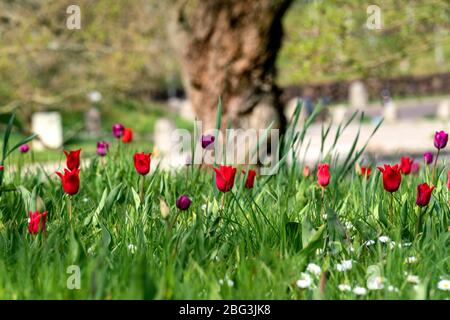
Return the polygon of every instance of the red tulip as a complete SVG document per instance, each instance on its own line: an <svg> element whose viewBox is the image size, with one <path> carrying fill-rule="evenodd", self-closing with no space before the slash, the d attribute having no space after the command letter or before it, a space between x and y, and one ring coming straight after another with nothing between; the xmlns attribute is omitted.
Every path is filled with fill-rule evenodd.
<svg viewBox="0 0 450 320"><path fill-rule="evenodd" d="M369 167L361 167L361 175L367 177L365 178L369 179L372 171L373 170Z"/></svg>
<svg viewBox="0 0 450 320"><path fill-rule="evenodd" d="M218 168L214 168L214 169L216 173L216 185L219 190L223 192L227 192L231 190L234 184L235 175L236 173L236 169L231 166L226 166L220 165L220 169Z"/></svg>
<svg viewBox="0 0 450 320"><path fill-rule="evenodd" d="M29 218L28 231L32 234L37 234L40 230L45 231L46 220L47 216L47 212L40 213L36 210L37 211L33 213L31 210L29 213Z"/></svg>
<svg viewBox="0 0 450 320"><path fill-rule="evenodd" d="M249 189L253 188L254 184L255 177L256 175L256 171L251 169L248 172L247 178L245 183L245 187ZM242 173L244 174L246 173L243 169Z"/></svg>
<svg viewBox="0 0 450 320"><path fill-rule="evenodd" d="M410 174L413 161L413 159L408 157L401 157L400 169L402 173L406 175Z"/></svg>
<svg viewBox="0 0 450 320"><path fill-rule="evenodd" d="M416 204L421 207L427 206L429 203L431 196L431 194L434 188L434 186L430 187L427 183L423 183L423 184L418 185L417 189L417 193Z"/></svg>
<svg viewBox="0 0 450 320"><path fill-rule="evenodd" d="M0 165L0 171L3 171L4 170L4 166L2 165Z"/></svg>
<svg viewBox="0 0 450 320"><path fill-rule="evenodd" d="M125 143L129 143L132 142L133 136L133 132L131 128L125 128L123 131L122 141Z"/></svg>
<svg viewBox="0 0 450 320"><path fill-rule="evenodd" d="M73 195L77 193L79 189L80 182L79 175L80 171L79 169L75 169L71 171L67 170L69 169L64 169L64 176L61 172L56 172L56 173L61 179L64 192L70 195Z"/></svg>
<svg viewBox="0 0 450 320"><path fill-rule="evenodd" d="M135 168L138 173L142 175L146 175L150 172L151 154L152 153L146 154L143 152L139 153L134 154L134 162Z"/></svg>
<svg viewBox="0 0 450 320"><path fill-rule="evenodd" d="M329 168L329 164L319 164L318 166L318 170L317 174L318 182L320 186L325 187L329 184L330 178Z"/></svg>
<svg viewBox="0 0 450 320"><path fill-rule="evenodd" d="M397 191L400 185L401 181L401 177L399 165L397 164L391 167L390 165L385 164L384 167L378 167L383 176L383 185L385 190L389 192L393 192Z"/></svg>
<svg viewBox="0 0 450 320"><path fill-rule="evenodd" d="M64 152L65 154L67 159L66 164L67 162L67 168L70 170L78 169L80 165L80 155L81 149L78 149L78 150L67 152L65 149Z"/></svg>

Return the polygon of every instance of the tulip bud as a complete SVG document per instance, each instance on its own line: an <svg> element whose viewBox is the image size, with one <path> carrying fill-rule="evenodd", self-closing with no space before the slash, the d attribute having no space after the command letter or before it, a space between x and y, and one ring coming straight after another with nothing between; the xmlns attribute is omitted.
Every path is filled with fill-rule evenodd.
<svg viewBox="0 0 450 320"><path fill-rule="evenodd" d="M104 141L100 141L98 142L97 143L97 154L100 156L105 156L107 154L109 147L109 143Z"/></svg>
<svg viewBox="0 0 450 320"><path fill-rule="evenodd" d="M201 144L203 149L207 149L208 147L214 143L215 139L214 135L202 135L201 140Z"/></svg>
<svg viewBox="0 0 450 320"><path fill-rule="evenodd" d="M131 128L125 128L123 131L122 142L127 143L128 143L132 142L133 138L133 132Z"/></svg>
<svg viewBox="0 0 450 320"><path fill-rule="evenodd" d="M249 189L253 188L254 184L255 177L256 175L256 171L250 169L248 172L247 178L245 183L245 187L248 189ZM242 173L245 174L247 173L243 170Z"/></svg>
<svg viewBox="0 0 450 320"><path fill-rule="evenodd" d="M448 134L444 131L438 131L440 132L436 132L434 138L434 146L438 149L446 148L444 147L447 145L448 139Z"/></svg>
<svg viewBox="0 0 450 320"><path fill-rule="evenodd" d="M179 209L184 211L189 209L190 206L192 202L190 198L186 195L181 195L176 201L176 205L178 208Z"/></svg>
<svg viewBox="0 0 450 320"><path fill-rule="evenodd" d="M167 204L163 198L160 198L160 212L163 219L165 219L169 216L170 210Z"/></svg>
<svg viewBox="0 0 450 320"><path fill-rule="evenodd" d="M427 206L429 203L431 196L431 194L434 188L434 186L430 188L428 184L427 183L423 183L423 184L418 185L417 189L417 193L416 204L421 207Z"/></svg>
<svg viewBox="0 0 450 320"><path fill-rule="evenodd" d="M425 152L423 156L424 158L424 160L427 165L432 163L433 159L433 154L430 152Z"/></svg>
<svg viewBox="0 0 450 320"><path fill-rule="evenodd" d="M408 157L401 157L400 162L400 169L403 174L407 175L411 172L411 168L413 161L413 159Z"/></svg>
<svg viewBox="0 0 450 320"><path fill-rule="evenodd" d="M309 177L310 175L310 170L309 166L306 166L306 164L303 168L303 173L302 173L304 177Z"/></svg>
<svg viewBox="0 0 450 320"><path fill-rule="evenodd" d="M329 164L319 164L318 166L318 170L317 174L318 182L320 186L325 187L329 184L330 178L329 168Z"/></svg>
<svg viewBox="0 0 450 320"><path fill-rule="evenodd" d="M29 145L27 144L22 144L19 148L20 152L23 153L27 153L29 150Z"/></svg>
<svg viewBox="0 0 450 320"><path fill-rule="evenodd" d="M151 154L152 153L146 154L143 152L139 153L134 154L134 162L135 168L138 173L142 175L144 175L148 174L150 170Z"/></svg>
<svg viewBox="0 0 450 320"><path fill-rule="evenodd" d="M118 123L112 126L112 130L113 136L117 138L121 138L123 134L124 130L124 126L122 124Z"/></svg>

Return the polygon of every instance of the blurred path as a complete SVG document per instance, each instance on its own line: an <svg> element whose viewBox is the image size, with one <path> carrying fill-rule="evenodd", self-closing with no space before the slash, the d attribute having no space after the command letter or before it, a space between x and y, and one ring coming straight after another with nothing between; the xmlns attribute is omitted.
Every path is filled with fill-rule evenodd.
<svg viewBox="0 0 450 320"><path fill-rule="evenodd" d="M424 152L429 151L434 151L433 138L436 130L443 130L448 131L449 127L449 122L426 120L403 120L392 123L384 122L372 138L365 151L381 157L385 157L395 155L415 155L421 157ZM305 137L305 146L310 139L311 143L305 158L307 162L313 163L319 159L321 144L321 124L313 124L309 129ZM355 123L348 126L346 130L342 133L335 148L335 152L340 153L340 160L349 152L359 129L359 125ZM359 141L357 145L357 149L362 148L376 126L373 123L361 124ZM331 127L330 133L324 146L324 154L328 151L333 142L337 127L336 124ZM299 153L300 158L304 157L305 147L303 147Z"/></svg>

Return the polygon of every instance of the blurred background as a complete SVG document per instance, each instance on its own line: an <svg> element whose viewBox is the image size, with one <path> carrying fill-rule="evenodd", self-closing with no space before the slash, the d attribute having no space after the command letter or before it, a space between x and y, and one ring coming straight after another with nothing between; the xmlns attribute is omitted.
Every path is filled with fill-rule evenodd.
<svg viewBox="0 0 450 320"><path fill-rule="evenodd" d="M6 123L12 111L18 116L13 140L30 133L47 129L48 134L39 145L33 145L34 160L47 161L59 158L61 147L81 146L85 152L95 154L96 140L109 139L112 124L119 122L133 130L133 143L151 150L155 143L155 131L168 130L173 126L191 130L196 115L208 125L214 122L217 99L221 95L224 105L224 122L236 127L266 127L272 120L281 130L292 113L297 98L304 101L303 119L320 103L328 106L319 120L336 123L349 117L354 110L364 110L368 128L384 117L386 122L374 138L370 150L386 154L403 151L413 154L422 152L431 147L433 130L448 129L450 117L450 6L449 0L385 1L265 0L256 1L180 0L161 1L151 0L69 0L0 0L0 123ZM320 124L311 130L311 140L320 135ZM76 28L76 19L79 12L80 28Z"/></svg>

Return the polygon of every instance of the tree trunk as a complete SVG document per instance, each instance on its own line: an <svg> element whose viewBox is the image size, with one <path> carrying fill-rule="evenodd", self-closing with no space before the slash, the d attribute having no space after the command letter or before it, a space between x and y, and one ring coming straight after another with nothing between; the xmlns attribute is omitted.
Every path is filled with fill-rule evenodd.
<svg viewBox="0 0 450 320"><path fill-rule="evenodd" d="M264 129L274 120L274 128L284 129L285 122L279 98L280 92L275 83L275 62L277 53L281 46L282 32L282 18L292 0L181 0L177 0L169 28L169 33L173 46L179 56L184 84L196 115L203 121L203 128L208 129L214 128L217 102L221 96L223 104L223 119L222 126L226 126L230 123L232 127Z"/></svg>

